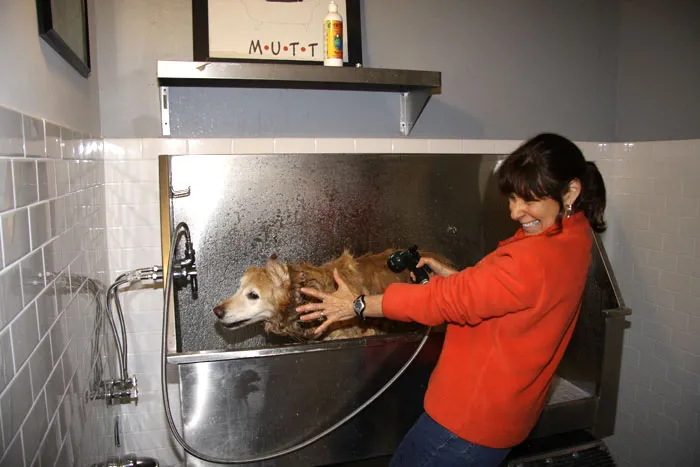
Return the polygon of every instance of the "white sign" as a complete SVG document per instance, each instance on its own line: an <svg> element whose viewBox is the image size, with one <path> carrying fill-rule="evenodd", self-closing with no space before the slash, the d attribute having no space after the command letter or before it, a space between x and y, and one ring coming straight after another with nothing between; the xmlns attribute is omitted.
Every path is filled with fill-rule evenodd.
<svg viewBox="0 0 700 467"><path fill-rule="evenodd" d="M324 18L328 12L329 0L208 0L209 56L224 59L309 61L323 61L323 34ZM334 0L344 21L343 36L343 61L348 62L347 21L346 1L342 0Z"/></svg>

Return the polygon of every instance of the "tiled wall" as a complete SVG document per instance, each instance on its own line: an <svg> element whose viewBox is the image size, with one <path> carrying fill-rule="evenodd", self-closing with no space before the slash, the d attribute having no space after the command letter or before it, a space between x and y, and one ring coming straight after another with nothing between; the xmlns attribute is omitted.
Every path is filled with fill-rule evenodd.
<svg viewBox="0 0 700 467"><path fill-rule="evenodd" d="M605 176L609 194L609 207L607 212L610 228L606 236L606 244L615 273L628 306L633 309L630 329L626 330L616 433L608 442L623 466L700 466L700 164L700 140L633 143L607 145L596 156Z"/></svg>
<svg viewBox="0 0 700 467"><path fill-rule="evenodd" d="M106 280L107 262L105 226L104 167L101 142L80 133L0 107L0 416L0 467L88 465L113 453L111 429L113 421L104 401L87 401L88 379L102 366L104 378L111 377L114 352L110 335L104 336L97 352L92 352L97 303L96 288Z"/></svg>
<svg viewBox="0 0 700 467"><path fill-rule="evenodd" d="M124 271L161 264L157 153L185 152L186 142L170 140L105 140L105 159L106 203L110 272L111 282ZM121 407L121 416L125 451L158 459L161 466L182 465L181 449L176 449L168 430L161 401L160 378L160 352L163 300L163 288L138 284L130 287L125 286L120 296L125 314L128 338L129 370L137 377L139 390L139 404ZM171 405L176 417L179 412L179 397L174 392L171 396ZM170 385L174 391L178 385Z"/></svg>
<svg viewBox="0 0 700 467"><path fill-rule="evenodd" d="M621 466L700 466L700 252L699 231L700 141L677 142L613 144L579 143L587 158L597 162L605 178L609 194L607 217L610 228L603 238L627 304L634 310L626 336L616 434L608 441ZM519 141L386 139L284 139L134 139L105 141L110 276L139 267L161 264L156 159L159 154L348 152L352 153L509 153ZM127 409L140 416L122 415L137 435L127 435L128 450L151 447L142 454L157 457L168 466L180 463L179 449L172 448L159 401L158 372L158 340L162 316L162 290L148 288L124 293L132 365L139 378L144 403Z"/></svg>

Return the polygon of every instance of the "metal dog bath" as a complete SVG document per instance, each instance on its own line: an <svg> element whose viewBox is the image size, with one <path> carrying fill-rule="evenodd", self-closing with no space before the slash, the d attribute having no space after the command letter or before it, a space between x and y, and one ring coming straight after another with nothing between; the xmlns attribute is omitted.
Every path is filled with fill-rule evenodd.
<svg viewBox="0 0 700 467"><path fill-rule="evenodd" d="M389 380L414 351L423 334L422 328L397 324L390 334L366 339L298 344L265 334L260 324L232 332L217 326L212 307L234 291L245 268L261 264L274 252L284 261L325 262L346 248L357 254L381 251L388 247L404 248L414 243L452 259L461 268L474 264L517 228L508 216L506 200L499 194L493 173L503 156L461 155L276 154L272 155L176 155L160 157L160 191L164 264L166 268L171 229L180 222L188 223L197 255L199 294L194 300L187 289L174 293L169 311L172 325L168 332L168 362L179 378L183 437L197 450L217 457L236 459L259 456L297 444L328 428L361 404ZM581 317L552 389L548 405L531 437L542 437L582 429L601 437L613 433L625 310L601 242L595 239ZM422 409L422 398L432 369L440 352L443 332L434 329L417 359L390 389L357 416L321 440L291 454L254 465L299 466L330 465L390 454ZM210 465L189 456L187 465Z"/></svg>

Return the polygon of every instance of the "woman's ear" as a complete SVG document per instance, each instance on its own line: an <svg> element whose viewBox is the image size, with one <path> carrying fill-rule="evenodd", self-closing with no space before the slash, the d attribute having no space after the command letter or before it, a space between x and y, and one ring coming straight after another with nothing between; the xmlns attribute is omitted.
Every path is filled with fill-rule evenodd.
<svg viewBox="0 0 700 467"><path fill-rule="evenodd" d="M576 201L579 197L581 193L582 189L581 183L578 179L574 179L569 182L567 191L563 197L564 205L566 206L575 204Z"/></svg>

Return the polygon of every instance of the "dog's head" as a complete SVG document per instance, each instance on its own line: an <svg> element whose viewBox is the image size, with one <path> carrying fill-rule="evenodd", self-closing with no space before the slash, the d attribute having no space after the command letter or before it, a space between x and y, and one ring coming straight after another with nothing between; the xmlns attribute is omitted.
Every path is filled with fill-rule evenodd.
<svg viewBox="0 0 700 467"><path fill-rule="evenodd" d="M273 255L266 263L264 267L250 267L241 278L239 288L232 296L218 304L213 310L223 326L229 329L234 329L258 322L271 319L284 308L289 300L290 278L288 267Z"/></svg>

